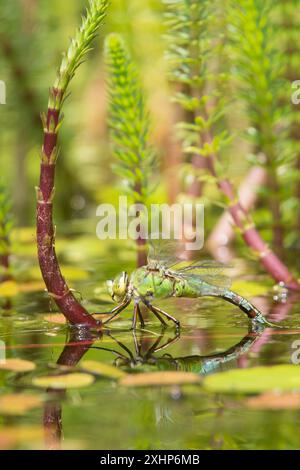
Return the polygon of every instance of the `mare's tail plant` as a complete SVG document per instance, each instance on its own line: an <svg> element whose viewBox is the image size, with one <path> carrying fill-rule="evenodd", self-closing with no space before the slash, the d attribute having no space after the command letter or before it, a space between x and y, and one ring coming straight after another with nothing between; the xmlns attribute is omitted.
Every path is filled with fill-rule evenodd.
<svg viewBox="0 0 300 470"><path fill-rule="evenodd" d="M293 166L289 165L285 172L286 178L286 182L285 186L289 190L286 198L284 214L289 227L287 245L299 247L300 217L300 106L298 101L291 100L291 93L296 93L296 100L299 100L299 87L300 47L298 39L299 31L299 24L300 16L299 14L300 0L287 0L284 2L278 2L277 15L276 19L277 21L278 45L284 56L285 62L284 75L288 82L288 89L283 98L284 102L290 106L290 110L289 145L294 159Z"/></svg>
<svg viewBox="0 0 300 470"><path fill-rule="evenodd" d="M82 23L75 36L71 41L68 51L63 57L54 86L50 90L47 113L42 115L44 134L44 139L41 156L40 181L37 191L37 233L38 255L41 271L49 294L55 301L61 311L72 324L83 324L93 327L97 326L97 322L78 301L69 288L60 270L55 250L55 234L53 220L53 204L56 160L58 156L58 132L62 122L62 108L67 95L69 85L77 69L84 60L88 52L106 13L108 0L89 0L89 5L86 12L86 16L82 18Z"/></svg>
<svg viewBox="0 0 300 470"><path fill-rule="evenodd" d="M274 2L270 0L241 0L237 2L231 0L229 15L232 43L231 51L236 67L238 82L242 99L245 104L254 147L253 158L256 164L265 166L267 173L268 204L271 212L273 237L272 245L277 252L282 252L284 241L284 228L282 224L282 186L285 185L286 167L289 163L290 157L285 139L288 122L286 104L281 102L282 93L290 94L287 82L283 80L284 62L284 57L276 42L278 30L270 19L274 8Z"/></svg>
<svg viewBox="0 0 300 470"><path fill-rule="evenodd" d="M10 279L11 275L10 270L10 261L9 261L11 249L10 237L13 224L13 220L11 210L11 202L6 189L3 184L0 184L0 281L2 282Z"/></svg>
<svg viewBox="0 0 300 470"><path fill-rule="evenodd" d="M188 89L186 93L182 93L177 99L182 106L193 111L195 117L193 122L185 123L181 126L186 130L183 143L184 151L206 158L206 168L224 197L235 225L240 232L245 242L267 270L277 282L282 282L291 289L300 290L300 284L293 276L285 265L263 240L258 231L250 214L245 211L239 200L237 192L229 177L227 176L220 157L223 145L228 137L220 128L220 98L213 89L210 93L204 94L203 90L209 90L208 84L211 77L210 68L210 59L216 47L215 34L211 34L215 20L214 12L217 2L210 0L166 0L169 25L169 35L174 37L175 46L173 50L173 59L169 61L174 75L180 83L188 83ZM203 47L201 51L201 70L196 73L193 68L193 49L195 45L195 30L198 38L203 38ZM182 39L178 45L178 37ZM177 55L177 61L173 60Z"/></svg>
<svg viewBox="0 0 300 470"><path fill-rule="evenodd" d="M150 195L154 188L151 182L151 176L154 172L155 162L154 152L149 144L149 115L145 103L143 92L133 63L125 47L122 39L117 34L111 34L106 41L106 58L109 75L110 117L109 122L113 152L116 162L113 166L115 173L122 178L126 192L130 198L132 203L141 207L140 218L142 218L142 207L147 207ZM138 266L146 265L145 239L141 233L137 240L138 250Z"/></svg>

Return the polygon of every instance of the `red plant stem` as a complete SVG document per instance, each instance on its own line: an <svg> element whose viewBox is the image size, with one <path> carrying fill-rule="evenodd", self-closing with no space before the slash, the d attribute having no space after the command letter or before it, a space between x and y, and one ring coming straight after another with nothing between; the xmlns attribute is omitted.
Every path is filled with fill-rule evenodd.
<svg viewBox="0 0 300 470"><path fill-rule="evenodd" d="M64 399L66 391L64 390L56 391L58 390L48 389L47 394L50 399L46 404L44 409L43 424L44 428L45 446L47 450L58 450L61 448L62 430L62 408L61 401ZM69 342L72 344L67 344L61 354L56 364L73 367L77 365L77 364L88 350L94 341L94 340L87 330L85 337L76 341L78 334L72 337Z"/></svg>
<svg viewBox="0 0 300 470"><path fill-rule="evenodd" d="M83 324L93 327L99 326L99 322L94 319L78 301L70 290L61 272L55 250L55 234L53 220L53 202L55 175L55 155L58 135L56 130L59 120L59 111L52 109L48 109L46 127L44 131L44 139L40 172L40 183L37 192L38 196L37 207L37 236L38 256L41 272L50 296L54 299L61 312L62 312L70 323L75 324ZM53 89L52 91L53 95L58 95L60 91Z"/></svg>
<svg viewBox="0 0 300 470"><path fill-rule="evenodd" d="M141 267L146 265L147 263L147 253L146 248L147 244L147 240L141 236L138 236L137 241L136 239L137 251L137 267ZM138 181L135 186L135 192L141 196L142 191L141 186L141 185ZM143 216L138 210L136 215L140 218L144 217ZM137 206L142 203L140 201L134 201ZM139 230L141 229L141 225L139 225L137 229Z"/></svg>
<svg viewBox="0 0 300 470"><path fill-rule="evenodd" d="M2 254L4 255L0 255L0 266L3 268L4 272L3 276L0 279L1 282L8 280L9 276L8 274L9 266L9 255L7 254Z"/></svg>
<svg viewBox="0 0 300 470"><path fill-rule="evenodd" d="M268 180L269 187L271 191L270 205L270 209L272 214L273 220L273 246L277 253L282 253L284 244L283 228L281 222L281 213L279 193L280 188L275 174L274 176L271 171Z"/></svg>
<svg viewBox="0 0 300 470"><path fill-rule="evenodd" d="M216 224L207 241L207 246L209 250L214 256L214 257L220 261L227 262L232 258L228 246L233 240L236 234L232 222L232 217L226 208ZM257 192L260 186L261 186L266 182L267 176L266 170L261 166L256 166L250 169L238 190L239 199L245 211L248 213L256 203L258 195Z"/></svg>
<svg viewBox="0 0 300 470"><path fill-rule="evenodd" d="M141 267L146 265L147 263L146 241L146 240L139 237L137 240L138 253L137 254L137 267Z"/></svg>
<svg viewBox="0 0 300 470"><path fill-rule="evenodd" d="M243 207L239 200L238 196L231 182L227 179L219 178L215 168L215 162L217 158L215 154L212 154L207 157L208 168L211 174L216 178L217 184L220 190L226 198L228 202L228 209L236 226L240 231L245 242L255 253L264 267L277 282L283 282L287 288L298 291L300 291L300 283L293 276L285 265L263 240L259 233L251 216ZM211 137L207 132L203 137L204 141L211 143Z"/></svg>

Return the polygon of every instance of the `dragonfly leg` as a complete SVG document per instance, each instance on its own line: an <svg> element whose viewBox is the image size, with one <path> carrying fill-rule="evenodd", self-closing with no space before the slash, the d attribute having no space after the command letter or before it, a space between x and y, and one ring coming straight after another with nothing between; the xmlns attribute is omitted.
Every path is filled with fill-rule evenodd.
<svg viewBox="0 0 300 470"><path fill-rule="evenodd" d="M140 309L139 304L136 304L137 310L137 312L141 326L141 328L144 328L145 324L142 314Z"/></svg>
<svg viewBox="0 0 300 470"><path fill-rule="evenodd" d="M163 310L157 307L151 306L156 310L156 314L158 312L163 315L167 317L170 320L174 322L177 328L181 327L180 326L180 322L174 317Z"/></svg>
<svg viewBox="0 0 300 470"><path fill-rule="evenodd" d="M137 319L138 313L138 304L134 304L134 310L132 324L132 330L135 330L136 328Z"/></svg>
<svg viewBox="0 0 300 470"><path fill-rule="evenodd" d="M153 307L154 306L150 306L153 308L148 307L152 312L158 319L161 323L163 326L164 327L168 326L167 325L167 324L163 318L161 316Z"/></svg>
<svg viewBox="0 0 300 470"><path fill-rule="evenodd" d="M172 316L166 312L159 308L154 306L150 303L147 301L145 301L145 303L149 310L157 316L163 324L167 324L166 323L160 315L162 315L166 317L170 320L174 322L177 328L181 327L180 326L180 322Z"/></svg>
<svg viewBox="0 0 300 470"><path fill-rule="evenodd" d="M166 328L167 324L157 311L155 310L150 302L143 298L142 301L146 306L158 319L164 328L165 326Z"/></svg>
<svg viewBox="0 0 300 470"><path fill-rule="evenodd" d="M125 299L121 304L117 306L109 312L107 313L112 315L109 319L103 322L103 324L109 323L110 322L122 311L130 304L131 300L132 299Z"/></svg>

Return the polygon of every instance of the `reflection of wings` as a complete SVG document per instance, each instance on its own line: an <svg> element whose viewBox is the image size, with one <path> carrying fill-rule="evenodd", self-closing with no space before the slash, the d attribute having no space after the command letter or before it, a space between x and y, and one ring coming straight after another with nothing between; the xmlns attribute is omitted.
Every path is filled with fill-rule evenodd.
<svg viewBox="0 0 300 470"><path fill-rule="evenodd" d="M207 283L223 289L228 289L231 284L231 280L229 276L223 274L224 269L227 269L231 266L227 266L212 260L194 261L187 261L182 259L184 252L184 244L177 241L160 239L158 240L149 240L149 247L148 264L165 267L174 272L177 277L181 277L194 284L201 281L207 282Z"/></svg>

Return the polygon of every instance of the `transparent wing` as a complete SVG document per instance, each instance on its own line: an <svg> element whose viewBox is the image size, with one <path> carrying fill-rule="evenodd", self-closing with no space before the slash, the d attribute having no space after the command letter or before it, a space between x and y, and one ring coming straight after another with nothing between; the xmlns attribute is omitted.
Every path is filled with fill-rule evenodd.
<svg viewBox="0 0 300 470"><path fill-rule="evenodd" d="M181 264L183 260L182 259L184 255L184 245L176 240L167 240L160 238L158 239L150 239L148 243L149 248L148 255L148 264L158 264L167 268Z"/></svg>
<svg viewBox="0 0 300 470"><path fill-rule="evenodd" d="M177 274L187 282L194 291L198 293L199 296L204 295L223 295L227 289L229 289L231 284L231 280L229 277L222 275L212 275L206 274L202 275L192 274L184 274Z"/></svg>
<svg viewBox="0 0 300 470"><path fill-rule="evenodd" d="M217 262L213 260L192 261L188 261L185 259L186 255L184 248L185 244L176 240L165 240L161 238L149 240L149 245L148 264L156 266L161 266L169 269L177 276L179 276L193 283L193 286L196 286L197 282L201 285L201 280L216 287L218 287L222 290L230 288L231 284L231 279L226 270L231 267Z"/></svg>
<svg viewBox="0 0 300 470"><path fill-rule="evenodd" d="M219 287L223 289L229 289L231 285L231 279L229 275L230 274L225 271L231 267L230 266L219 263L213 260L204 260L200 262L198 261L191 263L187 263L183 266L178 266L175 270L176 274L178 274L183 277L187 280L191 279L194 283L198 279L199 281L203 281L209 284Z"/></svg>

